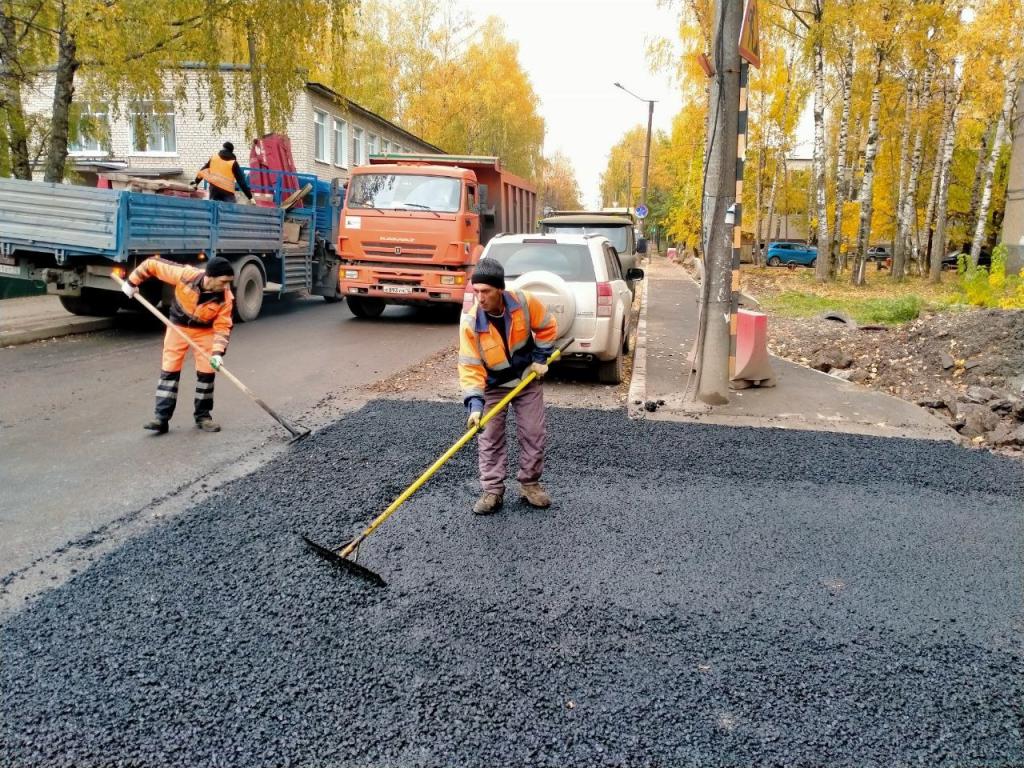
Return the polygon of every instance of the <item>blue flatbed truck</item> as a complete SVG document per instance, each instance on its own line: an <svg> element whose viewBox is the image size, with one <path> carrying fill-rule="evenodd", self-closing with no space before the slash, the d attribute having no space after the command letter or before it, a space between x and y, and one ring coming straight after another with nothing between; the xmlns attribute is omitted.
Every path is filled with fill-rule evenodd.
<svg viewBox="0 0 1024 768"><path fill-rule="evenodd" d="M201 264L203 259L218 255L229 259L235 267L236 314L240 321L252 321L259 315L265 295L281 296L308 293L338 302L338 257L336 252L338 217L343 202L340 187L307 174L287 174L289 184L284 185L284 172L260 171L264 174L277 174L270 189L253 190L273 194L277 207L292 188L313 185L301 206L288 210L139 192L0 178L0 276L44 283L70 313L85 315L112 315L128 304L110 275L117 268L130 272L143 259L155 255L182 263ZM163 299L162 286L148 281L142 291L154 302Z"/></svg>

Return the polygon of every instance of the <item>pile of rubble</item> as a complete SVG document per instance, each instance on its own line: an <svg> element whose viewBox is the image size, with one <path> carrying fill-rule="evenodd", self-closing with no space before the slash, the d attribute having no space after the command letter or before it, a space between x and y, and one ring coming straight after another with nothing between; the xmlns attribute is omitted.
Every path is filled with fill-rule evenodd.
<svg viewBox="0 0 1024 768"><path fill-rule="evenodd" d="M859 384L914 402L946 421L970 443L1020 455L1024 449L1024 311L968 310L925 315L914 321L892 328L858 328L856 324L823 318L771 318L769 348L775 354Z"/></svg>

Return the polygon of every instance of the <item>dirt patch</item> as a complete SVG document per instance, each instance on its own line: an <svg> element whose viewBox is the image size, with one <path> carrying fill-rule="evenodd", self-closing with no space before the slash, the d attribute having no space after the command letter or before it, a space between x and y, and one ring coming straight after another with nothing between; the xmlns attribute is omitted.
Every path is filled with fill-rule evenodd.
<svg viewBox="0 0 1024 768"><path fill-rule="evenodd" d="M769 348L775 354L859 384L914 402L945 420L970 443L1021 456L1024 449L1024 312L1004 310L967 310L926 314L918 319L892 328L867 330L826 319L771 317Z"/></svg>

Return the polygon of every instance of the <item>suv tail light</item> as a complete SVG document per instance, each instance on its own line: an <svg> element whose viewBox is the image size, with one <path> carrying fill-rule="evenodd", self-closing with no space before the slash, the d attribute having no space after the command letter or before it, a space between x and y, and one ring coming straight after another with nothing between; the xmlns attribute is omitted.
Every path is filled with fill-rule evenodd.
<svg viewBox="0 0 1024 768"><path fill-rule="evenodd" d="M600 282L596 284L597 298L597 317L612 317L613 292L611 283L607 282Z"/></svg>

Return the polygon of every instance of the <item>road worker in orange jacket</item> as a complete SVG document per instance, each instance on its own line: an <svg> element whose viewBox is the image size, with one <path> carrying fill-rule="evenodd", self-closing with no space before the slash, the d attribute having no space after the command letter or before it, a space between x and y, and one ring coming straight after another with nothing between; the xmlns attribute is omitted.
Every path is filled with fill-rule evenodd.
<svg viewBox="0 0 1024 768"><path fill-rule="evenodd" d="M208 161L198 173L191 186L196 188L202 179L209 183L209 198L215 201L236 202L235 187L236 183L248 200L252 201L253 195L233 152L235 146L230 142L225 142L221 150Z"/></svg>
<svg viewBox="0 0 1024 768"><path fill-rule="evenodd" d="M230 287L234 276L232 265L227 259L216 257L209 259L204 269L181 265L154 256L141 263L122 284L122 290L131 299L142 282L152 277L174 286L174 298L168 319L204 350L204 355L196 356L197 381L194 405L194 417L197 428L210 432L220 432L220 426L212 420L212 414L215 371L219 369L228 346L232 325L233 294ZM176 405L181 369L190 345L169 327L164 338L161 371L156 393L155 418L145 424L143 428L162 434L167 432Z"/></svg>
<svg viewBox="0 0 1024 768"><path fill-rule="evenodd" d="M558 334L556 321L539 300L527 292L505 290L504 269L498 261L486 257L478 263L471 278L476 300L461 322L458 370L461 388L468 414L467 428L479 424L485 408L489 410L532 370L539 375L510 404L515 411L519 451L518 479L522 496L532 507L547 508L552 499L539 482L543 468L545 441L545 418L541 378L548 370L546 363ZM497 511L503 503L505 478L507 473L506 414L504 409L487 422L478 440L480 480L483 492L473 509L474 514L485 515Z"/></svg>

